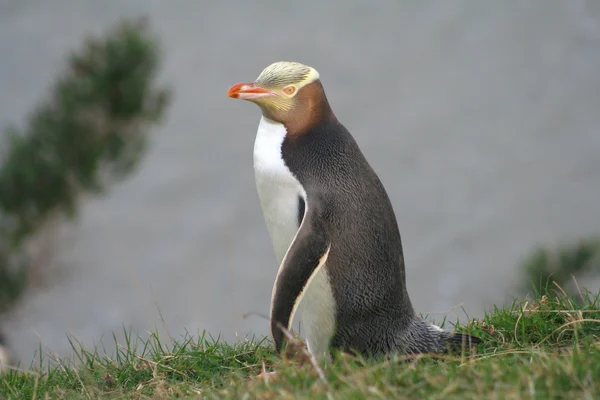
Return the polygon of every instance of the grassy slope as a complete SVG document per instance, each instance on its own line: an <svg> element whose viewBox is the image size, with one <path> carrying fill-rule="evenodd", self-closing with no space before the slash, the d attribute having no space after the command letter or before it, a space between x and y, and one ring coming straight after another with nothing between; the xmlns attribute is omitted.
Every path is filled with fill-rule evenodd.
<svg viewBox="0 0 600 400"><path fill-rule="evenodd" d="M362 361L341 355L331 364L318 367L298 357L283 360L274 356L270 343L250 341L233 346L198 337L166 345L153 338L135 353L129 349L136 347L131 342L118 347L117 359L111 360L76 347L83 364L75 369L63 364L43 371L12 371L0 376L0 399L62 398L66 399L119 398L135 399L175 397L182 398L304 398L308 399L419 398L467 399L472 398L600 398L600 295L586 295L579 305L563 296L554 294L534 302L515 303L509 307L495 310L483 318L456 329L480 335L484 342L473 352L452 357L421 357L411 360L396 359L383 362ZM277 370L277 376L268 381L252 378L261 372L262 368Z"/></svg>

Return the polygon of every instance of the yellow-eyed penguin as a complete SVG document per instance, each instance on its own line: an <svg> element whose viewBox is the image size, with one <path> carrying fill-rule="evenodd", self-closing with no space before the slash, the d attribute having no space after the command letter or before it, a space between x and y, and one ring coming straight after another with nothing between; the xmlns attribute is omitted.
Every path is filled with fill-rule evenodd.
<svg viewBox="0 0 600 400"><path fill-rule="evenodd" d="M363 155L350 133L336 118L330 107L317 71L313 68L296 62L277 62L265 68L254 82L235 84L228 92L229 97L251 101L258 105L262 112L254 147L255 180L265 221L280 265L272 292L271 309L271 331L277 351L282 351L285 336L279 326L289 329L297 309L301 311L302 323L309 351L318 358L328 355L331 347L368 356L445 351L448 345L462 343L463 335L445 331L421 319L414 311L406 289L404 260L401 239L392 205L381 182Z"/></svg>

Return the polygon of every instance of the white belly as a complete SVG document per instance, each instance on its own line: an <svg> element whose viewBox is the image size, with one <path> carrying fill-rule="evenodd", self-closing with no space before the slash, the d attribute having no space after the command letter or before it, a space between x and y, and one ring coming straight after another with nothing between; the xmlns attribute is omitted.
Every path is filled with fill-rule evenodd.
<svg viewBox="0 0 600 400"><path fill-rule="evenodd" d="M259 125L254 148L254 164L256 185L264 217L277 260L280 265L299 228L298 217L298 206L299 198L304 199L307 208L306 193L300 183L284 163L281 153L281 146L286 134L286 129L283 125L262 117ZM311 353L320 358L327 353L329 341L334 332L335 320L335 303L325 267L319 270L305 290L301 302L298 307L302 320L301 326Z"/></svg>
<svg viewBox="0 0 600 400"><path fill-rule="evenodd" d="M329 358L329 343L334 333L335 325L335 304L331 287L327 273L326 264L316 274L309 285L305 290L302 301L299 305L299 309L302 319L302 326L309 351L318 359Z"/></svg>

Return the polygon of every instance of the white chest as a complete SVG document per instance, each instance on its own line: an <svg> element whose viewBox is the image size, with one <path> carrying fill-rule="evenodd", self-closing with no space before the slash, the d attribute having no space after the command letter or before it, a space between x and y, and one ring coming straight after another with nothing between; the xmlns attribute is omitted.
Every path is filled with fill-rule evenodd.
<svg viewBox="0 0 600 400"><path fill-rule="evenodd" d="M281 152L281 146L286 134L286 128L281 124L262 117L259 125L254 147L254 166L257 189L264 217L272 242L275 254L280 264L299 227L298 220L298 206L300 196L306 201L306 194L302 186L284 163Z"/></svg>

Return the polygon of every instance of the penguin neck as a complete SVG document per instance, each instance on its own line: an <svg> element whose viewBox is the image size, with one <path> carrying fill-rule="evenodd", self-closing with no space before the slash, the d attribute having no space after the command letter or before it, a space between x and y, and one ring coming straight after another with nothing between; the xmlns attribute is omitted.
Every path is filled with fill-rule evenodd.
<svg viewBox="0 0 600 400"><path fill-rule="evenodd" d="M283 161L281 150L282 144L287 134L287 130L284 124L270 119L268 117L262 116L259 124L255 141L254 152L254 164L255 169L267 168L271 170L275 169L284 174L290 173Z"/></svg>

